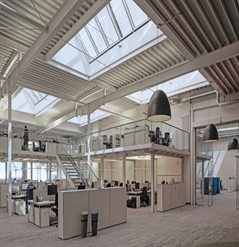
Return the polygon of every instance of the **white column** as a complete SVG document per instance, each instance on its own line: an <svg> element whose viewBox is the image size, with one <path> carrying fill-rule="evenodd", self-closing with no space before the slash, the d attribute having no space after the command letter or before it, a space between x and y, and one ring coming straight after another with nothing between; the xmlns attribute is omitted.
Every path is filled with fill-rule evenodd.
<svg viewBox="0 0 239 247"><path fill-rule="evenodd" d="M30 162L31 169L31 173L30 180L33 180L33 162Z"/></svg>
<svg viewBox="0 0 239 247"><path fill-rule="evenodd" d="M105 181L104 180L104 158L101 158L101 180Z"/></svg>
<svg viewBox="0 0 239 247"><path fill-rule="evenodd" d="M154 161L155 157L155 154L151 154L151 212L152 212L156 211L154 209L155 204L154 206L154 195L155 191L154 193L155 185L155 165Z"/></svg>
<svg viewBox="0 0 239 247"><path fill-rule="evenodd" d="M90 167L90 119L89 106L88 108L88 127L87 131L88 137L88 152L87 155L88 153L87 162Z"/></svg>
<svg viewBox="0 0 239 247"><path fill-rule="evenodd" d="M50 159L49 164L49 182L52 183L52 162Z"/></svg>
<svg viewBox="0 0 239 247"><path fill-rule="evenodd" d="M202 198L204 198L204 160L202 160Z"/></svg>
<svg viewBox="0 0 239 247"><path fill-rule="evenodd" d="M124 155L122 161L122 167L123 165L122 170L122 181L123 179L122 183L123 181L123 186L127 185L126 184L126 158Z"/></svg>
<svg viewBox="0 0 239 247"><path fill-rule="evenodd" d="M191 172L190 174L191 178L191 205L195 205L195 190L196 192L195 183L195 165L196 161L195 154L195 128L193 128L192 124L194 120L193 115L193 106L191 102L190 107L190 158L191 168L190 166Z"/></svg>
<svg viewBox="0 0 239 247"><path fill-rule="evenodd" d="M5 183L7 183L8 177L8 162L5 162Z"/></svg>
<svg viewBox="0 0 239 247"><path fill-rule="evenodd" d="M12 101L10 89L10 80L8 83L8 210L9 216L12 216L12 205L11 201L12 189Z"/></svg>

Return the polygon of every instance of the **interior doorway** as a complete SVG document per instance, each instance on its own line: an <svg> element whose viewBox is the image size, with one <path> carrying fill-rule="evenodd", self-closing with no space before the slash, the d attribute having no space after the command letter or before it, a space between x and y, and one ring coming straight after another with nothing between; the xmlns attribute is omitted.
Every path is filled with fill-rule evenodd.
<svg viewBox="0 0 239 247"><path fill-rule="evenodd" d="M208 204L208 192L207 194L208 186L209 186L207 182L208 182L207 178L209 177L211 171L210 170L210 162L212 157L211 156L203 155L198 155L196 161L196 170L195 168L196 174L195 173L196 179L195 178L196 183L195 187L196 201L196 205L203 206L207 206Z"/></svg>

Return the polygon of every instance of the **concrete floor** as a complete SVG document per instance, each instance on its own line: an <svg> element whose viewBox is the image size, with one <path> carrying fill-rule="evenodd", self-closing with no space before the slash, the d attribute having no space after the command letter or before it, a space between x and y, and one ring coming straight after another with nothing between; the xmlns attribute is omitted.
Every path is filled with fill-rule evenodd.
<svg viewBox="0 0 239 247"><path fill-rule="evenodd" d="M221 194L214 196L214 203L212 207L204 206L192 206L188 205L172 210L165 212L160 212L150 213L150 207L135 209L128 209L128 219L127 223L99 231L97 236L93 237L89 234L86 238L78 237L63 241L58 238L57 230L56 226L40 228L28 222L26 216L19 216L15 215L9 217L5 207L0 209L0 247L23 247L27 246L40 247L61 247L65 246L70 247L77 246L91 247L95 246L100 247L106 247L110 246L119 247L183 247L204 246L213 247L239 247L239 211L236 210L236 197L235 193L228 193L224 191Z"/></svg>

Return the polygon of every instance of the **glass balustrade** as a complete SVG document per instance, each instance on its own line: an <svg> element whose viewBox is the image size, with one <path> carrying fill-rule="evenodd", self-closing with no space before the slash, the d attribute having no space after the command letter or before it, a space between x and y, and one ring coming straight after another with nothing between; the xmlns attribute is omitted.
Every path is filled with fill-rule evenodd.
<svg viewBox="0 0 239 247"><path fill-rule="evenodd" d="M90 136L90 152L94 152L109 149L113 149L113 151L117 151L117 148L127 147L152 143L182 150L189 150L189 133L183 130L163 122L151 122L145 119L141 120L122 125L117 126L96 132L92 133ZM88 152L88 137L86 136L76 137L73 141L75 149L71 151L77 153L78 149L79 154L83 155Z"/></svg>

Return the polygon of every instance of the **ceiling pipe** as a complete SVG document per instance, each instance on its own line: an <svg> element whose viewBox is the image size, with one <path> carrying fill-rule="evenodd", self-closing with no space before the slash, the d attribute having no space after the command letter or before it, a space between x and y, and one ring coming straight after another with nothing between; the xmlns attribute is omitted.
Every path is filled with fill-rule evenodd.
<svg viewBox="0 0 239 247"><path fill-rule="evenodd" d="M219 95L218 91L214 90L214 91L207 92L202 94L197 95L187 98L183 99L183 103L184 102L194 99L206 96L212 94L216 93L214 94L216 94L216 98L217 102L216 102L218 106L221 106L231 104L239 101L239 99L232 101L234 102L230 101L221 103L219 101Z"/></svg>

